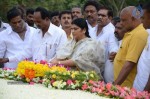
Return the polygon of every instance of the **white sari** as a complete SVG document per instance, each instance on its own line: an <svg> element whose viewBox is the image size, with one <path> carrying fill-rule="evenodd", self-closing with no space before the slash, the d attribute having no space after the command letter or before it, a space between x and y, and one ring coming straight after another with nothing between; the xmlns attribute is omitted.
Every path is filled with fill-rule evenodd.
<svg viewBox="0 0 150 99"><path fill-rule="evenodd" d="M56 55L57 59L71 59L76 65L76 66L79 70L86 71L95 71L102 79L101 73L101 69L104 65L105 59L105 54L104 47L101 43L94 40L90 38L85 38L77 42L74 40L68 41L64 46L57 50Z"/></svg>

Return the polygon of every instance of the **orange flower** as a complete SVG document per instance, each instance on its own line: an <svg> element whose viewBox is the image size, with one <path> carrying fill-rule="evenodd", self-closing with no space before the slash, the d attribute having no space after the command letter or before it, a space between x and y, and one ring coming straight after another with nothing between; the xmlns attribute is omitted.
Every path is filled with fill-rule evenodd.
<svg viewBox="0 0 150 99"><path fill-rule="evenodd" d="M25 69L25 77L30 79L31 81L35 76L35 71L33 70Z"/></svg>

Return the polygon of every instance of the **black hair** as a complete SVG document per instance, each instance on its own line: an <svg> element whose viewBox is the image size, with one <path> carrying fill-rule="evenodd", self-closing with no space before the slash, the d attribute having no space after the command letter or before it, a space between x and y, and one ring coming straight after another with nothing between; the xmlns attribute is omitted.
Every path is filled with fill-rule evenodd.
<svg viewBox="0 0 150 99"><path fill-rule="evenodd" d="M79 6L73 6L71 10L74 8L78 8L81 9L81 13L83 13L82 8Z"/></svg>
<svg viewBox="0 0 150 99"><path fill-rule="evenodd" d="M40 12L41 13L41 17L42 19L49 18L50 20L50 15L49 11L42 7L37 7L35 10L35 12Z"/></svg>
<svg viewBox="0 0 150 99"><path fill-rule="evenodd" d="M107 12L108 17L112 17L113 19L113 12L110 8L105 6L101 6L99 10L104 9L104 10L108 10L108 14Z"/></svg>
<svg viewBox="0 0 150 99"><path fill-rule="evenodd" d="M114 20L116 22L120 22L120 17L115 17L111 20Z"/></svg>
<svg viewBox="0 0 150 99"><path fill-rule="evenodd" d="M150 2L146 3L145 3L142 8L146 10L148 10L146 11L150 13Z"/></svg>
<svg viewBox="0 0 150 99"><path fill-rule="evenodd" d="M115 25L120 22L120 17L114 17L112 20L114 25Z"/></svg>
<svg viewBox="0 0 150 99"><path fill-rule="evenodd" d="M7 14L7 20L10 22L12 18L19 16L21 16L22 20L23 19L23 15L18 8L14 7L8 11Z"/></svg>
<svg viewBox="0 0 150 99"><path fill-rule="evenodd" d="M90 5L94 6L96 9L98 11L101 5L99 4L100 3L95 0L88 0L83 7L84 12L85 10L85 8Z"/></svg>
<svg viewBox="0 0 150 99"><path fill-rule="evenodd" d="M74 20L73 19L72 24L74 24L81 28L82 29L86 29L85 35L87 35L85 36L90 38L88 30L88 26L86 20L82 18L78 18Z"/></svg>
<svg viewBox="0 0 150 99"><path fill-rule="evenodd" d="M59 19L61 19L62 15L65 14L70 14L71 16L71 18L73 18L72 13L70 10L66 10L62 11L59 15Z"/></svg>
<svg viewBox="0 0 150 99"><path fill-rule="evenodd" d="M34 14L34 9L32 8L28 8L26 11L26 15L30 14Z"/></svg>
<svg viewBox="0 0 150 99"><path fill-rule="evenodd" d="M50 13L50 19L52 19L52 17L57 16L59 16L60 12L59 14L59 11L54 11Z"/></svg>

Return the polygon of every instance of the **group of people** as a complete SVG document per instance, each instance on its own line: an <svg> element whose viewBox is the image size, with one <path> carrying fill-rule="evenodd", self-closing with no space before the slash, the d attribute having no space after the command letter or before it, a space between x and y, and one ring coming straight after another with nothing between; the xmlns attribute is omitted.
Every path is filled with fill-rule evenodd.
<svg viewBox="0 0 150 99"><path fill-rule="evenodd" d="M125 7L120 13L120 16L114 18L112 10L106 7L101 5L96 1L92 0L88 0L83 7L84 16L82 13L82 9L77 6L73 7L71 10L67 10L60 12L57 11L51 12L42 7L39 7L35 9L29 9L25 12L21 7L14 7L7 12L7 19L9 23L8 25L0 20L0 66L3 66L7 68L17 68L17 64L21 61L26 59L31 60L37 62L44 60L52 64L63 64L64 66L68 66L75 70L90 71L95 71L100 77L103 80L107 83L112 83L116 85L126 86L132 88L132 87L140 91L144 90L150 92L150 70L149 66L150 54L149 47L150 19L149 21L150 13L150 3L148 3L140 9L138 7L132 6Z"/></svg>

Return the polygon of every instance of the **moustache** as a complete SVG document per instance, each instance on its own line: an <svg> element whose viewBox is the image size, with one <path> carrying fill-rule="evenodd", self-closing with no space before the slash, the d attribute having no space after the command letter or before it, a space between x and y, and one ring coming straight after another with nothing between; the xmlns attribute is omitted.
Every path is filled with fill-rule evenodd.
<svg viewBox="0 0 150 99"><path fill-rule="evenodd" d="M69 24L69 22L67 21L65 21L64 24Z"/></svg>
<svg viewBox="0 0 150 99"><path fill-rule="evenodd" d="M87 16L87 19L92 18L91 16Z"/></svg>

